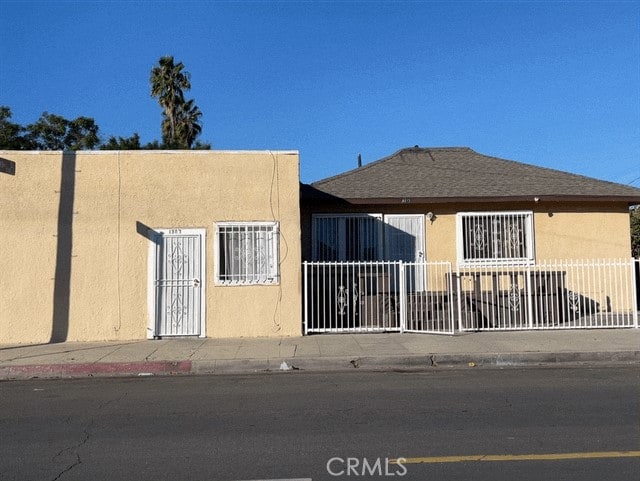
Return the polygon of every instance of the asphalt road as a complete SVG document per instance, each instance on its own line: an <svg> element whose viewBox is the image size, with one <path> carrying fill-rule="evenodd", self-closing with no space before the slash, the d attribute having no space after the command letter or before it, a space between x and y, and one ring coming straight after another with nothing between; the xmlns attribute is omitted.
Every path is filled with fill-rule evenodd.
<svg viewBox="0 0 640 481"><path fill-rule="evenodd" d="M640 478L640 371L637 367L601 369L535 369L431 371L420 373L382 373L360 372L320 374L297 372L237 376L29 381L0 382L0 480L254 480L275 479L352 480L356 479L437 480L628 480ZM408 460L394 465L393 460L402 457ZM561 454L558 460L544 456Z"/></svg>

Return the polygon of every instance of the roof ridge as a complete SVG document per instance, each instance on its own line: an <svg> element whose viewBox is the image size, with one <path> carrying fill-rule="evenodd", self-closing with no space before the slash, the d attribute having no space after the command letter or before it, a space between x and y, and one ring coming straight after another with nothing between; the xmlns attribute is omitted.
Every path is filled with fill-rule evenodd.
<svg viewBox="0 0 640 481"><path fill-rule="evenodd" d="M423 147L415 146L413 147L409 147L401 149L398 152L405 150L411 150L434 151L462 151L467 150L472 151L474 150L467 146L452 146L430 147Z"/></svg>
<svg viewBox="0 0 640 481"><path fill-rule="evenodd" d="M340 178L346 177L353 174L364 171L375 165L391 159L404 152L409 151L422 151L426 152L435 151L469 151L477 153L469 147L423 147L415 146L413 147L408 147L402 148L391 154L380 159L371 162L359 167L313 182L309 185L318 185Z"/></svg>
<svg viewBox="0 0 640 481"><path fill-rule="evenodd" d="M468 198L512 198L526 196L586 197L595 199L603 196L636 202L640 199L640 188L585 175L480 153L468 147L421 147L415 146L401 149L389 155L360 167L311 183L314 188L343 199L414 198L444 197ZM508 183L503 183L496 179L506 179Z"/></svg>

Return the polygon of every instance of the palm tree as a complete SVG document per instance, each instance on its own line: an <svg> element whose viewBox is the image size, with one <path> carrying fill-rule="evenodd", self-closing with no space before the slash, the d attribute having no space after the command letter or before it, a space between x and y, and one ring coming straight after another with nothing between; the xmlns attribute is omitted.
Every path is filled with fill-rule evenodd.
<svg viewBox="0 0 640 481"><path fill-rule="evenodd" d="M201 133L202 127L200 121L202 113L198 107L194 104L194 100L192 99L177 106L175 112L175 122L173 138L170 133L172 128L170 120L167 115L163 114L162 126L162 131L165 147L169 148L184 149L191 149L197 137Z"/></svg>
<svg viewBox="0 0 640 481"><path fill-rule="evenodd" d="M182 104L177 115L176 132L176 136L180 143L182 143L184 147L190 149L202 130L200 119L202 117L202 113L198 107L194 104L194 100L192 99Z"/></svg>
<svg viewBox="0 0 640 481"><path fill-rule="evenodd" d="M150 77L151 89L151 96L158 98L159 105L163 108L165 119L162 124L163 132L163 140L168 144L174 144L176 141L177 125L177 114L185 102L183 90L188 90L191 88L190 79L190 74L184 70L184 65L181 61L175 65L173 56L162 56L159 61L159 65L152 68ZM165 130L165 120L167 125Z"/></svg>

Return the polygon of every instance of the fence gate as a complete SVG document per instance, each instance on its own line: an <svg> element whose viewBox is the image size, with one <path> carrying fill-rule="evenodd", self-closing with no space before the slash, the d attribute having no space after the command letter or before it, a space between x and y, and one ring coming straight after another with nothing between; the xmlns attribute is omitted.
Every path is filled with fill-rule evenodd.
<svg viewBox="0 0 640 481"><path fill-rule="evenodd" d="M202 294L204 285L204 247L205 229L162 229L157 231L150 254L150 261L153 266L151 275L153 296L152 318L153 326L153 337L178 336L204 336L204 314Z"/></svg>
<svg viewBox="0 0 640 481"><path fill-rule="evenodd" d="M404 285L402 290L403 324L405 331L438 334L453 334L457 323L454 315L456 299L453 288L453 278L452 267L449 262L415 262L402 264Z"/></svg>
<svg viewBox="0 0 640 481"><path fill-rule="evenodd" d="M304 262L304 334L314 332L355 332L402 331L453 334L455 327L451 264L447 262L417 262L386 261L382 262Z"/></svg>

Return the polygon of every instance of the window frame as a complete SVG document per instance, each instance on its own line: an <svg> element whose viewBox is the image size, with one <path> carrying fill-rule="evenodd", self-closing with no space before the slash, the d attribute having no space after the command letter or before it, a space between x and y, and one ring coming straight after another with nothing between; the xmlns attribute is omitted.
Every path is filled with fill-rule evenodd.
<svg viewBox="0 0 640 481"><path fill-rule="evenodd" d="M491 265L531 265L535 263L535 244L534 213L530 210L526 211L521 210L517 211L476 211L458 212L456 215L456 247L458 264L462 266ZM484 218L488 218L491 223L496 217L502 218L518 217L522 215L524 222L524 246L526 257L502 257L480 258L465 258L465 240L463 220L471 217ZM496 242L495 236L490 242Z"/></svg>
<svg viewBox="0 0 640 481"><path fill-rule="evenodd" d="M375 228L375 245L371 247L375 249L375 258L367 261L370 262L380 261L384 257L383 246L383 238L384 234L382 226L384 222L384 217L382 213L321 213L319 214L312 214L311 229L311 257L313 261L326 262L355 262L346 260L347 254L347 247L346 242L340 242L340 236L346 236L347 227L346 224L338 223L336 230L336 234L338 238L337 247L337 260L319 260L318 243L319 238L318 234L316 221L319 219L347 219L366 218L373 219Z"/></svg>
<svg viewBox="0 0 640 481"><path fill-rule="evenodd" d="M214 260L215 267L214 284L220 286L239 286L262 285L280 285L280 248L279 250L280 227L278 221L221 221L215 223ZM267 272L250 274L246 273L232 274L221 274L223 247L221 244L221 235L225 235L225 243L227 239L226 235L236 233L232 230L225 232L225 228L238 229L237 233L250 233L261 232L257 230L250 232L249 229L267 227L271 230L264 230L273 237L267 247L268 251L267 264L266 266ZM233 279L228 279L224 277L241 276L243 278ZM242 246L246 252L247 246Z"/></svg>

